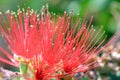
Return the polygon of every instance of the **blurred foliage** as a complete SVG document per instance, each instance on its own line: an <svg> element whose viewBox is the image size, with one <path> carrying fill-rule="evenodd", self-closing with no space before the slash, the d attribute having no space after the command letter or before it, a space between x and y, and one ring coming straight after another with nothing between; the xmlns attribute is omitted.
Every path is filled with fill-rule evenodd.
<svg viewBox="0 0 120 80"><path fill-rule="evenodd" d="M12 10L17 11L19 5L20 8L25 8L30 7L34 9L35 10L39 11L42 7L43 5L48 4L49 6L49 11L57 14L62 15L64 12L65 10L68 14L71 10L73 13L73 15L75 15L79 13L80 14L79 17L82 18L84 17L87 12L88 19L88 21L91 16L95 17L93 19L92 25L93 23L94 27L96 30L100 28L102 24L103 28L104 31L105 29L107 36L108 34L108 40L115 32L120 30L120 9L119 4L120 6L120 0L0 0L0 11L3 12L7 11L8 10ZM110 74L113 80L117 80L115 76L113 75L115 74ZM85 78L83 79L81 80L88 80Z"/></svg>

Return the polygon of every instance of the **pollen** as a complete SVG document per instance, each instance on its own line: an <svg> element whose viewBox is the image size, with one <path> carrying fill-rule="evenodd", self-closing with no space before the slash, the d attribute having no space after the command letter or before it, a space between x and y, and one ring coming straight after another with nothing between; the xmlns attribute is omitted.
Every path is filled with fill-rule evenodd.
<svg viewBox="0 0 120 80"><path fill-rule="evenodd" d="M31 25L29 26L32 28L35 26Z"/></svg>

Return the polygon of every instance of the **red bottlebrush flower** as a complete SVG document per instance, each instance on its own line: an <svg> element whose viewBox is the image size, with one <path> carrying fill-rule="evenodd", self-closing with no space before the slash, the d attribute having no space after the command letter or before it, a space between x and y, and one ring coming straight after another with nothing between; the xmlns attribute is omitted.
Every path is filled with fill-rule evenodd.
<svg viewBox="0 0 120 80"><path fill-rule="evenodd" d="M105 38L101 41L99 45L95 46L103 37L104 33L105 32L101 33L101 28L96 34L94 29L90 27L92 20L91 18L89 25L88 23L88 27L85 23L85 19L81 25L78 19L75 23L72 22L72 18L71 16L67 16L65 12L64 17L58 17L57 21L54 20L47 11L47 10L42 11L40 15L39 15L34 11L27 9L27 11L24 11L18 10L18 13L16 14L13 12L7 12L6 14L7 18L7 22L4 17L0 13L0 30L7 42L10 49L13 54L14 55L19 57L26 61L29 60L28 67L34 74L35 78L35 80L44 80L52 78L56 78L67 76L73 76L75 73L80 72L85 72L97 66L96 62L99 60L95 58L97 57L101 51L100 46L104 44ZM14 66L18 66L17 60L15 60L15 63L11 61L9 61L1 57L0 56L0 61L7 63ZM7 52L2 48L0 48L0 52L1 51L10 59L14 59L14 57Z"/></svg>
<svg viewBox="0 0 120 80"><path fill-rule="evenodd" d="M1 18L1 27L0 29L2 33L7 41L7 44L8 42L10 48L13 53L19 56L21 56L25 58L30 58L36 54L37 52L38 54L39 49L38 51L38 46L37 46L39 43L38 26L39 26L36 17L37 19L37 15L33 12L34 13L30 14L30 10L28 9L27 13L23 13L22 11L18 10L18 15L17 15L13 12L11 12L7 11L6 13L7 19L9 23L7 25L7 23L3 17L2 15Z"/></svg>

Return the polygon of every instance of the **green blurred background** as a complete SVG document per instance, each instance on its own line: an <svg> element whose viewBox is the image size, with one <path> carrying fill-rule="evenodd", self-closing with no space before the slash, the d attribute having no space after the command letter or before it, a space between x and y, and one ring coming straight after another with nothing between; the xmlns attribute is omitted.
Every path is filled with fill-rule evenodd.
<svg viewBox="0 0 120 80"><path fill-rule="evenodd" d="M120 25L119 20L120 22L120 17L119 12L120 14L120 9L119 4L120 6L120 0L0 0L0 11L4 12L8 10L12 10L17 11L18 7L18 5L23 8L25 8L29 6L30 7L34 9L35 10L40 10L42 6L46 4L47 2L49 5L49 11L52 12L53 12L60 15L64 13L64 11L68 11L66 12L70 13L68 12L73 11L74 16L75 15L78 13L79 13L81 18L84 17L85 13L88 13L88 17L92 16L94 17L93 20L92 24L93 24L96 29L97 29L101 26L103 26L105 31L107 32L105 33L109 35L107 36L111 36L117 31L119 31Z"/></svg>
<svg viewBox="0 0 120 80"><path fill-rule="evenodd" d="M62 15L64 12L65 10L68 14L71 11L73 11L73 15L77 15L78 13L80 14L79 17L82 18L84 17L87 12L88 19L88 21L91 16L95 17L93 19L92 25L93 24L95 29L97 30L98 29L102 26L103 26L103 30L105 30L106 34L107 36L108 34L108 40L115 32L120 31L120 0L0 0L0 11L3 12L7 11L8 10L12 10L17 11L19 5L21 9L22 8L25 8L30 7L35 10L40 11L40 10L44 4L45 5L48 4L49 6L49 11L55 13L59 15ZM114 78L113 76L112 78ZM117 80L116 78L115 80Z"/></svg>

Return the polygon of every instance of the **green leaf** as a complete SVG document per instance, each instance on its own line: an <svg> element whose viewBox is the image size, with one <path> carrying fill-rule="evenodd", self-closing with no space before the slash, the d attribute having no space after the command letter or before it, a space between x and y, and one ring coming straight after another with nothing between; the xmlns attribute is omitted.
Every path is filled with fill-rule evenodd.
<svg viewBox="0 0 120 80"><path fill-rule="evenodd" d="M89 78L85 77L83 78L78 79L80 80L89 80Z"/></svg>
<svg viewBox="0 0 120 80"><path fill-rule="evenodd" d="M74 80L73 76L71 79L70 77L70 80Z"/></svg>
<svg viewBox="0 0 120 80"><path fill-rule="evenodd" d="M23 63L21 63L20 66L20 72L24 74L27 73L28 67L28 65Z"/></svg>

